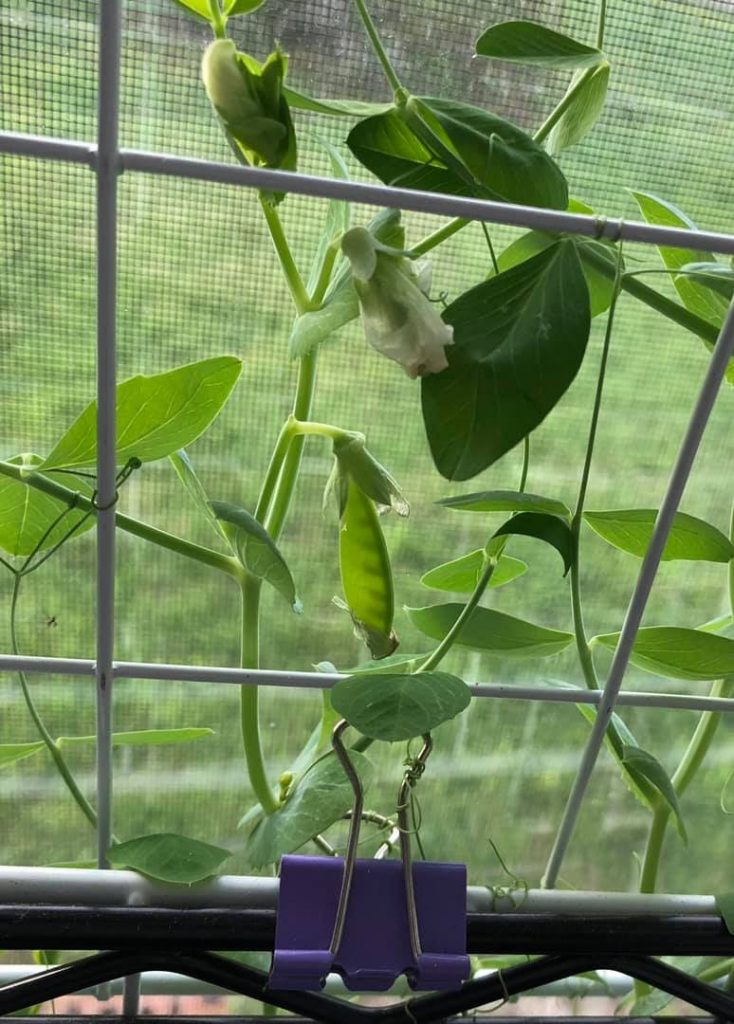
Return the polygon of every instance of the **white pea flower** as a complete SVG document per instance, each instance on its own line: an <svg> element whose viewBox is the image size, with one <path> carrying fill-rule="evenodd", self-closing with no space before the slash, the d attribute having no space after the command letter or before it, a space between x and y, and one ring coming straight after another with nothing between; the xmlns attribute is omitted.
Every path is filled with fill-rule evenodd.
<svg viewBox="0 0 734 1024"><path fill-rule="evenodd" d="M427 264L415 266L398 251L383 245L366 228L353 228L342 237L342 250L350 262L354 286L359 298L362 321L367 342L380 353L401 364L412 379L447 369L445 346L453 344L453 328L445 323L428 297L431 270Z"/></svg>

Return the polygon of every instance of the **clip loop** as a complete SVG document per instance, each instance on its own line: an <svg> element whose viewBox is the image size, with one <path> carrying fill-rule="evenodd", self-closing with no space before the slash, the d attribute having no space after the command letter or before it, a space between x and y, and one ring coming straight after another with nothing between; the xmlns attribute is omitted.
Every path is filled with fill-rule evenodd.
<svg viewBox="0 0 734 1024"><path fill-rule="evenodd" d="M327 973L338 971L350 991L387 991L401 974L406 974L413 989L449 990L459 988L471 971L466 951L466 870L463 864L412 862L408 814L411 790L422 774L433 744L426 735L419 756L406 768L399 792L398 819L401 860L356 858L364 801L362 785L341 739L349 723L342 719L331 734L334 751L350 781L355 797L345 858L286 855L281 860L276 940L269 986L274 989L309 990L323 988Z"/></svg>

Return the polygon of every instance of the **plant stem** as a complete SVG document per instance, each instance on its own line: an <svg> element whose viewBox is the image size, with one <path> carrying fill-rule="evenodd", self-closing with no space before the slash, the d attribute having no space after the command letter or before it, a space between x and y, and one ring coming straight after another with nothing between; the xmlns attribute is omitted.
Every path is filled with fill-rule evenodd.
<svg viewBox="0 0 734 1024"><path fill-rule="evenodd" d="M240 582L243 570L239 562L233 557L221 554L209 548L193 543L120 513L116 513L115 518L116 526L128 533L228 574ZM19 466L0 461L0 474L8 477L42 492L82 511L97 512L91 500L87 497L66 487L39 473L28 475L22 473Z"/></svg>
<svg viewBox="0 0 734 1024"><path fill-rule="evenodd" d="M556 106L533 136L533 141L539 144L545 140L551 131L568 109L591 77L596 71L599 65L595 65L591 68L586 68Z"/></svg>
<svg viewBox="0 0 734 1024"><path fill-rule="evenodd" d="M428 671L436 668L450 650L467 621L477 606L492 577L497 564L497 558L490 558L487 563L478 581L472 594L459 615L443 639L427 659L420 666L417 671Z"/></svg>
<svg viewBox="0 0 734 1024"><path fill-rule="evenodd" d="M417 258L427 253L438 246L444 241L462 229L472 221L462 218L457 218L448 221L445 225L426 237L410 250L410 254L411 258Z"/></svg>
<svg viewBox="0 0 734 1024"><path fill-rule="evenodd" d="M363 0L355 0L355 4L376 55L382 67L388 82L394 93L402 92L402 86L382 43L375 25Z"/></svg>
<svg viewBox="0 0 734 1024"><path fill-rule="evenodd" d="M598 18L596 44L597 48L601 50L604 44L605 29L606 25L607 0L600 0L600 4Z"/></svg>
<svg viewBox="0 0 734 1024"><path fill-rule="evenodd" d="M311 302L287 241L277 209L261 192L259 198L272 241L298 314L302 315L312 309Z"/></svg>
<svg viewBox="0 0 734 1024"><path fill-rule="evenodd" d="M208 4L210 16L210 23L213 30L214 34L217 39L222 39L226 37L226 18L224 18L220 8L218 0L208 0Z"/></svg>
<svg viewBox="0 0 734 1024"><path fill-rule="evenodd" d="M331 276L339 251L339 247L337 243L332 243L329 247L323 260L317 280L312 294L310 300L311 307L315 309L320 307L323 302L326 292L331 281Z"/></svg>
<svg viewBox="0 0 734 1024"><path fill-rule="evenodd" d="M241 728L248 775L255 795L267 815L277 810L279 804L268 781L265 766L259 724L259 686L241 686L240 691ZM247 574L241 585L242 613L241 652L240 664L242 668L258 668L260 663L259 646L259 612L261 581Z"/></svg>
<svg viewBox="0 0 734 1024"><path fill-rule="evenodd" d="M61 751L46 727L32 699L25 674L18 671L18 676L25 703L36 728L52 759L59 773L79 808L92 826L96 828L97 818L95 810L81 791L72 774ZM10 628L12 651L17 657L20 653L16 629L16 617L21 577L17 572L14 577L10 608Z"/></svg>
<svg viewBox="0 0 734 1024"><path fill-rule="evenodd" d="M276 542L283 528L297 480L305 439L303 435L293 437L284 455L282 465L270 508L265 520L265 527ZM300 362L297 386L292 415L295 420L307 421L310 417L316 378L316 366L317 350L303 356Z"/></svg>
<svg viewBox="0 0 734 1024"><path fill-rule="evenodd" d="M599 689L599 684L584 627L580 587L580 534L583 521L583 514L597 434L617 302L619 295L622 263L620 254L617 264L614 293L608 314L592 412L583 466L575 510L571 524L571 530L573 538L573 559L570 572L570 581L573 625L579 659L586 684L589 689Z"/></svg>

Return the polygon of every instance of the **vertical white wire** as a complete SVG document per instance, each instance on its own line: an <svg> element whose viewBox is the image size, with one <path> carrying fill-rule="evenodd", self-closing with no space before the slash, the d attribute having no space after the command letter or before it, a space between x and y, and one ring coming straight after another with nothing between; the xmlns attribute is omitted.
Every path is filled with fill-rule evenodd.
<svg viewBox="0 0 734 1024"><path fill-rule="evenodd" d="M111 816L112 763L111 724L112 672L114 628L115 545L116 455L116 282L118 141L121 27L121 0L100 0L99 33L97 191L97 499L97 606L96 629L97 737L97 857L100 868L109 866L107 856L112 834Z"/></svg>
<svg viewBox="0 0 734 1024"><path fill-rule="evenodd" d="M553 847L543 880L543 887L552 888L555 884L578 817L583 799L609 724L646 606L673 522L730 359L734 351L734 303L732 303L712 354L708 369L689 421L655 524L652 536L630 601L591 733L587 742Z"/></svg>

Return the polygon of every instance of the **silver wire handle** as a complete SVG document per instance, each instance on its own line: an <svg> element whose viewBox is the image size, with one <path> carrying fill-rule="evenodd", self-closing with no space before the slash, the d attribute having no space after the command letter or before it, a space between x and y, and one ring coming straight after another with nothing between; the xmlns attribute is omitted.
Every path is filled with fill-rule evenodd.
<svg viewBox="0 0 734 1024"><path fill-rule="evenodd" d="M342 718L332 731L332 747L351 784L355 798L351 816L343 875L330 947L330 951L334 956L338 951L343 935L350 892L356 863L364 801L364 793L361 781L341 739L349 723ZM412 855L408 814L411 791L424 772L426 759L432 751L433 743L430 734L424 734L423 745L418 755L405 771L398 795L398 824L401 859L403 867L409 934L412 952L416 962L422 953L412 870Z"/></svg>

